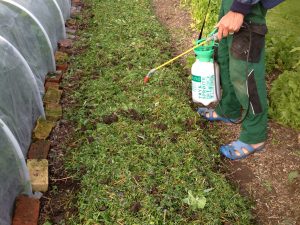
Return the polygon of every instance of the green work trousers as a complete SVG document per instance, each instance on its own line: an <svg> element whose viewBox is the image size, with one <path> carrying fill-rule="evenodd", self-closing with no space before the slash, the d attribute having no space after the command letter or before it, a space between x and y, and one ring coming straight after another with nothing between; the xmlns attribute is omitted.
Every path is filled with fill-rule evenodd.
<svg viewBox="0 0 300 225"><path fill-rule="evenodd" d="M219 43L218 58L218 62L220 66L222 93L222 97L216 109L216 113L221 116L234 119L245 116L248 108L249 109L245 119L242 123L242 127L239 140L248 144L254 144L264 142L267 137L267 98L265 76L265 51L264 42L261 50L260 57L258 62L247 62L247 60L241 60L232 55L231 48L233 39L233 35L229 35L227 38L223 38ZM255 113L251 104L249 104L249 100L247 78L250 71L254 71L254 76L257 89L258 99L262 108L259 113ZM265 24L265 19L266 11L259 2L252 7L251 13L245 16L244 21L248 23ZM233 0L223 0L220 12L220 19L230 10ZM252 48L256 48L258 46L252 46Z"/></svg>

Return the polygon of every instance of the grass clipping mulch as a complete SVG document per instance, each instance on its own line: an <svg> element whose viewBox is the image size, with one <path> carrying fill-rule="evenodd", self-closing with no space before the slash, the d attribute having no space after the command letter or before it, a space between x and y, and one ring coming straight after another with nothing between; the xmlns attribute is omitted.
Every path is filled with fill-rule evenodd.
<svg viewBox="0 0 300 225"><path fill-rule="evenodd" d="M214 137L196 124L199 120L195 112L191 109L186 91L189 87L189 79L184 78L184 70L177 65L165 69L154 75L149 85L143 85L143 78L153 65L158 65L171 57L170 53L171 47L168 35L155 18L148 0L130 1L86 0L91 7L88 13L92 15L88 21L88 28L81 33L81 40L77 47L88 45L87 51L73 59L75 67L70 69L83 71L80 87L72 94L77 106L68 112L69 117L78 124L77 148L73 150L67 164L71 171L78 171L76 175L81 182L81 188L77 197L78 215L70 219L69 224L227 224L251 224L250 203L244 199L228 184L223 175L218 173L215 168L220 159L213 141Z"/></svg>

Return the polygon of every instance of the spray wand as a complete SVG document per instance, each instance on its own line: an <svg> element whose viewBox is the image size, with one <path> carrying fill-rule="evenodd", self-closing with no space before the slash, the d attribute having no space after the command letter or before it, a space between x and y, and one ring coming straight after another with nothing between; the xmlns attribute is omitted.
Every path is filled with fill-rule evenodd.
<svg viewBox="0 0 300 225"><path fill-rule="evenodd" d="M202 42L201 42L193 47L184 52L170 60L166 62L155 68L151 69L148 73L144 78L144 84L148 83L148 80L149 82L151 76L158 70L170 64L179 58L189 53L195 49L206 44L207 43L213 40L217 40L217 35L218 34L214 33L205 40Z"/></svg>

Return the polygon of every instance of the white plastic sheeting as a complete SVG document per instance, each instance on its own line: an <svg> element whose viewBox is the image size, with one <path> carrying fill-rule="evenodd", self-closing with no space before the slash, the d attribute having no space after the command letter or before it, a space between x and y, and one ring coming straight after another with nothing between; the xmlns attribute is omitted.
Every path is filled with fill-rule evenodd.
<svg viewBox="0 0 300 225"><path fill-rule="evenodd" d="M0 70L0 118L5 122L16 138L23 152L25 157L31 141L31 135L34 125L39 117L44 115L43 103L39 91L36 80L29 66L18 50L0 35L0 53L1 51Z"/></svg>
<svg viewBox="0 0 300 225"><path fill-rule="evenodd" d="M57 48L57 42L62 39L66 38L65 26L64 22L64 18L61 11L59 6L55 0L0 0L1 1L16 3L24 7L25 8L35 16L42 25L46 31L50 39L54 52Z"/></svg>
<svg viewBox="0 0 300 225"><path fill-rule="evenodd" d="M44 87L45 77L48 72L55 72L55 61L53 52L50 41L47 34L42 26L36 18L28 11L22 7L17 5L6 2L0 1L0 35L10 42L14 47L16 47L27 62L36 78L40 93L43 94L44 92Z"/></svg>
<svg viewBox="0 0 300 225"><path fill-rule="evenodd" d="M15 199L20 194L32 195L31 185L29 181L29 176L25 161L31 140L32 131L38 118L44 116L44 112L42 98L44 90L44 84L46 73L55 71L55 67L54 52L57 48L57 41L66 38L64 22L70 15L70 0L0 0L0 51L1 55L0 60L0 225L10 225Z"/></svg>
<svg viewBox="0 0 300 225"><path fill-rule="evenodd" d="M71 0L55 0L58 4L62 12L64 18L66 21L69 17L70 19L71 9Z"/></svg>
<svg viewBox="0 0 300 225"><path fill-rule="evenodd" d="M29 177L29 173L21 150L16 139L4 122L0 118L0 179L1 183L0 188L0 225L11 225L11 218L15 199L20 193L28 195L32 194L31 186Z"/></svg>

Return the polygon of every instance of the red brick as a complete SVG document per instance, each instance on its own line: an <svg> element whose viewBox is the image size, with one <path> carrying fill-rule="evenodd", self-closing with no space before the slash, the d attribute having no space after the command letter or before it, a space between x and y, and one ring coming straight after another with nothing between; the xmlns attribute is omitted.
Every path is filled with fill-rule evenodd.
<svg viewBox="0 0 300 225"><path fill-rule="evenodd" d="M48 82L48 80L45 84L45 90L46 92L49 87L57 89L59 89L59 82Z"/></svg>
<svg viewBox="0 0 300 225"><path fill-rule="evenodd" d="M22 195L20 195L16 200L16 206L12 225L36 225L38 224L38 220L40 207L40 201L37 199Z"/></svg>
<svg viewBox="0 0 300 225"><path fill-rule="evenodd" d="M56 67L56 69L62 71L62 72L66 72L68 69L68 64L66 63L62 64L58 64Z"/></svg>
<svg viewBox="0 0 300 225"><path fill-rule="evenodd" d="M63 72L61 71L57 71L56 73L52 74L51 75L47 77L46 82L49 82L60 83L61 80L63 76Z"/></svg>
<svg viewBox="0 0 300 225"><path fill-rule="evenodd" d="M28 154L28 159L47 159L50 148L50 141L46 140L39 140L31 144Z"/></svg>
<svg viewBox="0 0 300 225"><path fill-rule="evenodd" d="M45 104L59 104L61 98L62 92L62 90L60 90L50 87L49 86L44 96L43 100Z"/></svg>
<svg viewBox="0 0 300 225"><path fill-rule="evenodd" d="M67 38L72 40L76 40L79 38L75 35L69 34L67 34ZM66 50L65 52L70 55L70 50Z"/></svg>
<svg viewBox="0 0 300 225"><path fill-rule="evenodd" d="M70 49L72 47L73 43L74 42L70 39L62 39L64 40L60 40L58 43L58 46L60 50L60 51L64 51L66 49Z"/></svg>
<svg viewBox="0 0 300 225"><path fill-rule="evenodd" d="M49 163L47 159L27 159L27 165L30 177L31 184L32 186L32 190L36 192L47 192L49 187Z"/></svg>
<svg viewBox="0 0 300 225"><path fill-rule="evenodd" d="M72 6L81 6L83 3L82 4L81 0L72 0Z"/></svg>
<svg viewBox="0 0 300 225"><path fill-rule="evenodd" d="M74 29L68 28L67 26L66 31L67 33L72 34L74 35L76 32L76 30Z"/></svg>
<svg viewBox="0 0 300 225"><path fill-rule="evenodd" d="M47 120L49 120L55 122L61 119L62 115L62 108L60 104L46 104L45 111Z"/></svg>
<svg viewBox="0 0 300 225"><path fill-rule="evenodd" d="M72 7L71 10L70 17L72 18L76 18L81 12L82 7L80 6L76 6L78 7Z"/></svg>
<svg viewBox="0 0 300 225"><path fill-rule="evenodd" d="M71 25L67 23L66 26L67 28L74 29L75 30L79 28L75 25Z"/></svg>
<svg viewBox="0 0 300 225"><path fill-rule="evenodd" d="M33 132L34 132L34 139L39 140L46 140L49 136L51 132L55 125L55 123L51 121L48 121L42 118L40 118L39 120L38 118L37 124Z"/></svg>
<svg viewBox="0 0 300 225"><path fill-rule="evenodd" d="M69 57L67 53L62 51L56 51L55 54L55 60L57 64L63 64L68 62Z"/></svg>
<svg viewBox="0 0 300 225"><path fill-rule="evenodd" d="M77 29L75 28L76 26L76 20L74 19L68 19L66 23L66 25L67 27L73 29Z"/></svg>

